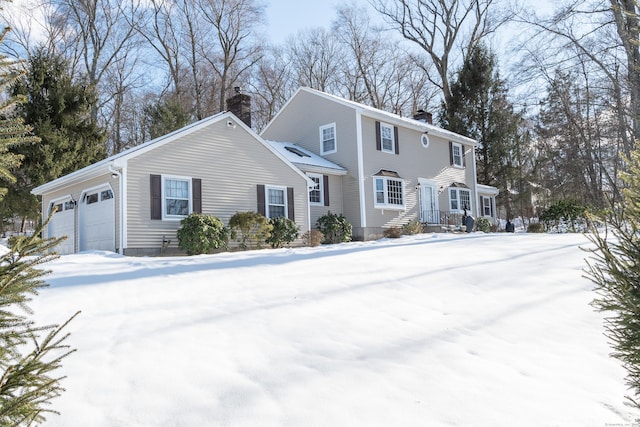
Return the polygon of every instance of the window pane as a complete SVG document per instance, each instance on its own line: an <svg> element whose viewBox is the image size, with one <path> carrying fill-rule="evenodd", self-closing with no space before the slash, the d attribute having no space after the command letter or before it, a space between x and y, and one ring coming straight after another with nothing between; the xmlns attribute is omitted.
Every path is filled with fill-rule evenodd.
<svg viewBox="0 0 640 427"><path fill-rule="evenodd" d="M457 190L453 189L450 189L450 209L453 210L458 210L458 202L457 197L458 195Z"/></svg>
<svg viewBox="0 0 640 427"><path fill-rule="evenodd" d="M269 204L279 204L284 205L284 192L283 190L273 189L269 189L268 194Z"/></svg>
<svg viewBox="0 0 640 427"><path fill-rule="evenodd" d="M285 206L271 205L269 207L269 218L285 217Z"/></svg>
<svg viewBox="0 0 640 427"><path fill-rule="evenodd" d="M179 198L188 199L188 182L183 180L179 180L167 179L165 182L165 197L172 198Z"/></svg>
<svg viewBox="0 0 640 427"><path fill-rule="evenodd" d="M470 191L466 190L459 190L460 196L461 209L471 210L470 209L471 204L470 201Z"/></svg>
<svg viewBox="0 0 640 427"><path fill-rule="evenodd" d="M387 180L388 200L388 204L401 205L403 204L402 189L402 182L397 180Z"/></svg>
<svg viewBox="0 0 640 427"><path fill-rule="evenodd" d="M188 209L188 200L172 199L166 199L166 215L181 215L185 216L189 214Z"/></svg>
<svg viewBox="0 0 640 427"><path fill-rule="evenodd" d="M310 177L311 179L314 183L315 184L314 189L309 192L309 201L312 203L320 203L322 202L320 186L320 178L318 177Z"/></svg>
<svg viewBox="0 0 640 427"><path fill-rule="evenodd" d="M382 125L381 128L382 145L382 149L386 151L393 151L393 130L391 127Z"/></svg>
<svg viewBox="0 0 640 427"><path fill-rule="evenodd" d="M85 200L86 204L90 204L97 203L98 201L98 193L95 193L85 196Z"/></svg>
<svg viewBox="0 0 640 427"><path fill-rule="evenodd" d="M113 194L111 190L106 190L101 192L101 199L102 201L111 199L113 198Z"/></svg>
<svg viewBox="0 0 640 427"><path fill-rule="evenodd" d="M323 152L331 151L335 150L335 127L326 127L328 128L323 128L322 132L323 146Z"/></svg>

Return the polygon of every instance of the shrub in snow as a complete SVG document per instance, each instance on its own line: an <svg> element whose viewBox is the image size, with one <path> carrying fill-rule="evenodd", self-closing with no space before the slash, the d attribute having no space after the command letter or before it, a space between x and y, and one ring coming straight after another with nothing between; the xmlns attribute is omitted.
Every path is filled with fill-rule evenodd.
<svg viewBox="0 0 640 427"><path fill-rule="evenodd" d="M324 236L324 243L339 243L352 241L352 226L342 214L336 215L329 212L317 220L317 227Z"/></svg>
<svg viewBox="0 0 640 427"><path fill-rule="evenodd" d="M530 223L527 227L527 232L530 233L544 233L545 229L544 230L544 225L541 223Z"/></svg>
<svg viewBox="0 0 640 427"><path fill-rule="evenodd" d="M65 342L69 334L61 334L62 329L76 316L74 315L61 326L57 325L38 327L24 315L32 313L26 304L46 285L40 278L47 273L35 267L56 257L50 253L62 239L51 239L43 240L38 237L42 228L30 237L19 236L12 240L11 250L0 257L0 425L30 425L44 422L46 413L58 413L50 408L51 400L60 395L64 390L61 385L62 378L53 373L60 368L62 360L73 352Z"/></svg>
<svg viewBox="0 0 640 427"><path fill-rule="evenodd" d="M486 217L480 217L476 219L475 224L475 228L477 231L481 231L487 233L491 232L492 224L491 226L491 221Z"/></svg>
<svg viewBox="0 0 640 427"><path fill-rule="evenodd" d="M323 233L318 230L312 230L305 232L302 236L303 241L306 246L314 247L320 245L324 239Z"/></svg>
<svg viewBox="0 0 640 427"><path fill-rule="evenodd" d="M402 226L402 234L407 235L413 235L418 234L423 232L423 228L421 223L416 220L414 220Z"/></svg>
<svg viewBox="0 0 640 427"><path fill-rule="evenodd" d="M623 190L624 200L600 219L606 224L605 231L600 233L593 224L589 238L596 245L596 249L591 251L593 255L588 262L587 275L595 283L598 296L593 302L595 309L609 313L605 319L605 333L614 349L612 356L620 360L627 372L626 383L636 396L628 398L636 407L640 407L638 399L640 395L640 283L638 279L640 275L640 229L640 151L635 151L631 156L628 173L621 177L628 186Z"/></svg>
<svg viewBox="0 0 640 427"><path fill-rule="evenodd" d="M183 250L189 255L208 254L218 249L226 249L228 241L228 230L218 218L212 215L192 213L181 221L181 226L177 233L179 248Z"/></svg>
<svg viewBox="0 0 640 427"><path fill-rule="evenodd" d="M232 216L229 222L229 226L231 234L231 238L237 241L241 249L261 248L271 234L273 227L267 218L257 212L238 212Z"/></svg>
<svg viewBox="0 0 640 427"><path fill-rule="evenodd" d="M402 233L402 229L398 227L393 227L389 228L385 228L383 232L383 236L386 238L397 238L401 237Z"/></svg>
<svg viewBox="0 0 640 427"><path fill-rule="evenodd" d="M272 248L279 248L284 244L291 244L299 235L299 226L293 221L284 217L279 217L275 218L271 218L269 221L272 227L271 234L266 240L267 243L271 245Z"/></svg>
<svg viewBox="0 0 640 427"><path fill-rule="evenodd" d="M586 207L579 205L576 201L570 200L563 200L552 205L540 215L540 219L545 225L547 230L558 233L573 232L585 232L587 228L586 213Z"/></svg>

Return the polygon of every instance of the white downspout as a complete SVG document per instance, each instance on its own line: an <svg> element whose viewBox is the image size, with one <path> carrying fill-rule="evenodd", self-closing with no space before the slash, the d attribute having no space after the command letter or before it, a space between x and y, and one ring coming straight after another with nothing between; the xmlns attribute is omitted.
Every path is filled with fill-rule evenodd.
<svg viewBox="0 0 640 427"><path fill-rule="evenodd" d="M363 240L366 240L365 229L367 227L366 214L365 191L364 180L365 182L364 171L363 146L362 125L362 110L356 110L356 142L357 152L358 174L359 203L360 205L360 220L363 231Z"/></svg>
<svg viewBox="0 0 640 427"><path fill-rule="evenodd" d="M480 207L479 204L477 184L478 184L477 177L476 161L475 150L475 145L472 145L472 151L471 149L472 156L472 160L474 179L474 190L475 198L474 202L475 208L475 218L479 218L481 216L479 211Z"/></svg>
<svg viewBox="0 0 640 427"><path fill-rule="evenodd" d="M112 174L116 174L118 178L119 184L119 208L119 253L124 256L124 250L126 247L125 234L126 236L125 229L126 225L125 221L126 203L126 198L125 189L126 187L124 182L126 177L126 169L127 168L123 167L119 170L113 168L113 165L109 165L109 170Z"/></svg>

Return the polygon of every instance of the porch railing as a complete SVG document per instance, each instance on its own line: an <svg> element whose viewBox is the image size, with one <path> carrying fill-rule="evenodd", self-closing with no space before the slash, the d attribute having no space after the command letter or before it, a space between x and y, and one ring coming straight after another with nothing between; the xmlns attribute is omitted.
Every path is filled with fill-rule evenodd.
<svg viewBox="0 0 640 427"><path fill-rule="evenodd" d="M448 225L460 227L463 223L463 218L464 214L457 211L433 211L426 210L421 212L422 222L429 225Z"/></svg>

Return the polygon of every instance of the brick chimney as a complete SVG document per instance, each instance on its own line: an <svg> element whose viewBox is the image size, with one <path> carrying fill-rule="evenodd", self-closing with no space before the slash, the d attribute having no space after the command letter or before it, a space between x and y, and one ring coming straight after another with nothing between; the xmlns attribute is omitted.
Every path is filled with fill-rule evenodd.
<svg viewBox="0 0 640 427"><path fill-rule="evenodd" d="M251 96L244 94L242 94L239 86L234 87L235 95L230 98L226 99L227 110L231 112L244 122L247 126L251 127Z"/></svg>
<svg viewBox="0 0 640 427"><path fill-rule="evenodd" d="M424 111L425 110L419 109L421 110L418 110L414 113L413 118L415 120L421 121L429 124L433 124L432 119L432 113Z"/></svg>

